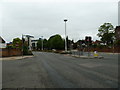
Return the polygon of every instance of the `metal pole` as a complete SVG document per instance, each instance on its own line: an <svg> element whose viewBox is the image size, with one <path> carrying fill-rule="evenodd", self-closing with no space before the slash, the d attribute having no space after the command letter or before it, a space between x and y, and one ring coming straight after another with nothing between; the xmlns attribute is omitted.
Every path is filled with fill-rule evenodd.
<svg viewBox="0 0 120 90"><path fill-rule="evenodd" d="M113 55L115 52L114 43L114 39L113 42Z"/></svg>
<svg viewBox="0 0 120 90"><path fill-rule="evenodd" d="M90 56L89 47L89 40L88 43L88 58Z"/></svg>
<svg viewBox="0 0 120 90"><path fill-rule="evenodd" d="M42 52L43 50L43 36L41 36L42 38L41 37L42 43Z"/></svg>
<svg viewBox="0 0 120 90"><path fill-rule="evenodd" d="M23 56L23 33L22 35L22 58Z"/></svg>
<svg viewBox="0 0 120 90"><path fill-rule="evenodd" d="M66 25L67 19L63 20L65 21L65 52L67 52L67 45L66 34Z"/></svg>

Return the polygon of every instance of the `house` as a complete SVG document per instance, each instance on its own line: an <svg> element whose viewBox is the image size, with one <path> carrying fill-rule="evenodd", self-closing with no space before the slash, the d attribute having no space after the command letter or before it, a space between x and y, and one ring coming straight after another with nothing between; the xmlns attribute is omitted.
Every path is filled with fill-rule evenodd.
<svg viewBox="0 0 120 90"><path fill-rule="evenodd" d="M35 50L37 47L38 40L31 40L32 46L32 50Z"/></svg>
<svg viewBox="0 0 120 90"><path fill-rule="evenodd" d="M14 45L12 44L14 43L10 42L5 45L8 47L12 47Z"/></svg>
<svg viewBox="0 0 120 90"><path fill-rule="evenodd" d="M105 45L102 41L98 40L94 41L91 43L94 45Z"/></svg>
<svg viewBox="0 0 120 90"><path fill-rule="evenodd" d="M116 26L115 31L115 35L116 39L120 40L120 26Z"/></svg>
<svg viewBox="0 0 120 90"><path fill-rule="evenodd" d="M6 43L4 39L0 36L0 48L6 48Z"/></svg>

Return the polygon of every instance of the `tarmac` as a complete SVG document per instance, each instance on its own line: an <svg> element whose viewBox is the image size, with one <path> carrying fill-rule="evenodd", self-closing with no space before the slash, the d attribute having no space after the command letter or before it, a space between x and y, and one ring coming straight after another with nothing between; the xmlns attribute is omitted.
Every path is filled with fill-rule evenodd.
<svg viewBox="0 0 120 90"><path fill-rule="evenodd" d="M19 56L5 57L0 57L0 60L20 60L21 59L34 57L34 55L30 56ZM73 55L67 54L67 56L70 56L78 58L87 59L92 59L96 58L101 59L105 57L102 56L98 56L96 57L92 55L91 56L79 55L81 56L77 55ZM104 52L105 54L119 54L117 53L108 53ZM66 55L65 54L65 56L66 56ZM102 53L103 53L103 52L102 52Z"/></svg>
<svg viewBox="0 0 120 90"><path fill-rule="evenodd" d="M23 90L27 88L31 88L34 90L38 88L44 88L42 89L51 88L117 88L118 86L118 55L112 55L106 54L98 55L105 57L102 59L97 59L99 58L93 59L87 59L77 58L70 56L65 56L68 54L62 54L43 52L33 52L34 56L34 57L22 59L20 60L3 60L2 63L2 88L15 88L22 89L23 87ZM85 54L86 56L88 55L86 54Z"/></svg>

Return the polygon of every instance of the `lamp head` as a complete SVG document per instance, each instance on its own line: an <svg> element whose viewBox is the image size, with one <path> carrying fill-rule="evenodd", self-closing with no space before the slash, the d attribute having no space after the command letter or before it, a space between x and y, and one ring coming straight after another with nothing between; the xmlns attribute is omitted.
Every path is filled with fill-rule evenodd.
<svg viewBox="0 0 120 90"><path fill-rule="evenodd" d="M69 20L65 19L64 19L65 22Z"/></svg>

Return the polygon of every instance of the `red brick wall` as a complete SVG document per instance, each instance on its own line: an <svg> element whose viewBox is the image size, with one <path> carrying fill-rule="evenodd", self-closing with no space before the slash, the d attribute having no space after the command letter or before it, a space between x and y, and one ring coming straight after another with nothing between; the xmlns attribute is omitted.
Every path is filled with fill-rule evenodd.
<svg viewBox="0 0 120 90"><path fill-rule="evenodd" d="M0 49L0 56L4 57L11 56L18 56L22 55L22 53L20 49Z"/></svg>
<svg viewBox="0 0 120 90"><path fill-rule="evenodd" d="M90 48L89 51L95 51L95 50L99 52L111 52L120 53L120 47L115 47L114 49L112 48ZM88 51L87 48L83 51Z"/></svg>

